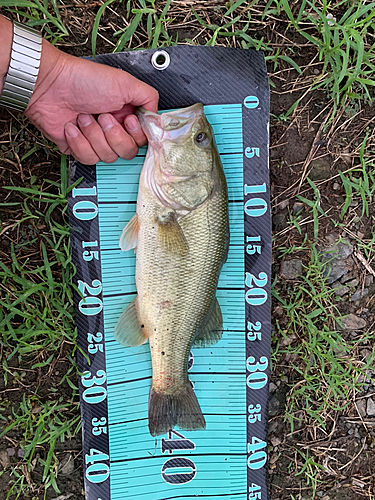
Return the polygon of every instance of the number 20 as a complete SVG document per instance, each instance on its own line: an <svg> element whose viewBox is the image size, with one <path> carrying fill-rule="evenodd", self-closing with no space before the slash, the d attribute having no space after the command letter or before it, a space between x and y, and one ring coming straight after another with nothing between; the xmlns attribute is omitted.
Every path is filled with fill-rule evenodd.
<svg viewBox="0 0 375 500"><path fill-rule="evenodd" d="M246 272L246 276L245 283L247 287L251 288L255 285L257 287L263 287L267 284L268 280L268 275L264 272L260 273L258 278L248 272ZM253 283L254 280L254 285Z"/></svg>

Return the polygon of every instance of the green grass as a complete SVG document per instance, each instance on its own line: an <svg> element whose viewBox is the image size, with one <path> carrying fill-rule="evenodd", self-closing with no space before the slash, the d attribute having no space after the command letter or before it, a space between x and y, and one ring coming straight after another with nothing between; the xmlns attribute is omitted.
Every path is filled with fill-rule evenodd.
<svg viewBox="0 0 375 500"><path fill-rule="evenodd" d="M361 146L359 154L359 165L347 174L339 171L341 181L345 190L345 201L340 214L342 220L349 209L351 203L356 196L359 198L362 206L360 219L365 215L369 218L369 205L372 201L373 195L375 191L375 170L374 153L368 153L368 157L365 156L365 150L370 133L371 132L367 132Z"/></svg>
<svg viewBox="0 0 375 500"><path fill-rule="evenodd" d="M320 214L324 216L326 215L320 205L320 194L314 182L307 177L307 181L311 188L313 192L314 200L310 200L300 195L297 196L297 198L309 207L313 218L314 234L314 239L316 240L318 236L319 226L319 222L318 218Z"/></svg>
<svg viewBox="0 0 375 500"><path fill-rule="evenodd" d="M325 0L320 2L304 0L292 11L290 4L287 0L274 0L272 3L277 13L285 12L293 28L318 50L319 60L323 62L322 73L314 83L313 88L324 88L333 97L336 107L341 102L343 106L347 98L362 100L365 96L372 101L369 88L375 85L374 77L375 63L375 46L372 37L375 25L375 3L364 4L360 2L354 2L350 3L344 0L333 6Z"/></svg>
<svg viewBox="0 0 375 500"><path fill-rule="evenodd" d="M0 0L0 7L4 7L7 12L14 14L21 14L25 19L27 25L43 30L43 35L54 44L61 40L69 35L69 33L62 20L60 15L56 0L49 1L47 0Z"/></svg>
<svg viewBox="0 0 375 500"><path fill-rule="evenodd" d="M241 48L248 49L264 50L267 62L273 62L273 72L277 70L280 62L286 63L300 74L303 72L293 57L294 50L293 45L286 45L287 52L280 54L280 48L272 49L262 36L258 38L249 34L250 23L256 22L257 17L251 9L263 10L258 19L263 21L270 15L277 16L282 20L288 20L285 27L292 29L314 47L322 64L321 74L312 84L312 89L324 88L334 101L336 110L339 104L345 105L346 100L366 100L373 102L369 91L375 84L374 76L375 64L375 44L372 36L375 26L375 1L365 5L358 1L350 3L344 0L332 6L324 0L322 2L305 0L292 7L288 0L269 0L267 4L259 0L254 0L249 3L243 1L227 2L223 5L218 5L216 9L222 17L222 23L207 23L191 6L191 11L199 24L204 28L208 35L205 45L213 46L229 37L239 39ZM155 0L139 0L140 8L131 8L128 1L129 25L121 32L114 33L115 37L121 35L114 51L121 51L131 39L137 29L146 24L148 40L146 46L151 48L173 44L172 39L168 34L168 22L174 19L168 17L170 2L166 2L159 18L155 6ZM92 47L95 54L96 40L100 19L107 5L113 4L113 0L108 0L99 10L92 35ZM160 34L165 41L159 43Z"/></svg>
<svg viewBox="0 0 375 500"><path fill-rule="evenodd" d="M3 431L1 435L6 434L13 429L16 428L22 431L22 437L20 443L25 452L24 459L29 470L34 470L38 464L41 470L42 480L45 484L45 490L51 485L58 494L59 490L56 481L56 469L58 464L55 454L55 447L58 441L63 443L66 438L71 438L80 431L80 416L77 412L77 402L68 402L62 397L58 397L53 401L43 401L35 396L27 397L23 394L23 398L16 413L13 409L9 419L11 422ZM39 459L39 463L33 464L37 452L44 448L46 448L45 459ZM16 482L13 488L16 488Z"/></svg>
<svg viewBox="0 0 375 500"><path fill-rule="evenodd" d="M293 284L287 289L287 295L281 297L275 285L272 296L279 302L285 313L287 320L285 326L277 323L278 337L286 340L286 347L278 346L277 351L278 358L292 358L291 363L296 377L300 382L293 385L289 394L285 417L290 422L292 433L301 407L307 422L312 421L318 426L325 427L327 411L332 410L336 411L345 409L349 403L351 393L361 387L360 376L370 369L373 359L368 360L367 365L356 364L353 350L359 341L346 340L336 326L342 317L338 309L333 289L326 282L316 246L311 243L299 249L309 250L310 260L305 266L297 287ZM360 342L367 341L366 335ZM285 249L280 255L286 255Z"/></svg>
<svg viewBox="0 0 375 500"><path fill-rule="evenodd" d="M68 192L73 188L68 186L66 158L62 156L60 183L45 179L45 183L50 186L50 190L42 190L36 186L22 187L9 186L4 189L22 195L23 201L19 203L3 203L2 208L17 205L19 217L11 229L20 229L20 237L18 245L10 244L10 264L0 263L0 284L3 292L0 299L0 337L3 350L2 365L5 382L11 377L14 385L18 385L21 395L27 381L27 374L34 371L45 374L53 360L59 360L63 352L68 351L64 357L67 367L57 383L49 388L48 396L38 397L39 383L35 382L35 394L23 395L18 407L9 410L1 436L16 428L22 436L19 445L25 452L26 466L30 471L41 467L42 482L46 489L51 486L58 491L55 478L56 466L55 445L78 432L80 428L80 418L77 411L78 401L77 372L74 360L76 332L74 321L73 286L72 281L75 271L71 258L69 231L66 217ZM12 475L14 482L7 496L26 494L30 488L20 468L13 468ZM19 253L39 245L38 257L21 259ZM69 401L59 393L65 383L64 393L71 393ZM18 360L19 369L14 368L14 360Z"/></svg>
<svg viewBox="0 0 375 500"><path fill-rule="evenodd" d="M275 346L273 350L273 363L291 366L288 370L289 386L284 417L289 422L291 433L302 429L313 428L319 435L327 435L332 417L350 406L356 393L360 393L374 364L375 353L365 362L359 361L356 352L361 346L373 343L374 333L365 334L354 340L345 336L336 328L342 317L333 291L325 279L317 248L306 236L301 246L278 248L280 258L302 252L310 254L310 260L306 264L296 286L295 282L288 287L281 287L276 278L273 284L273 298L283 309L285 321L276 320ZM293 475L304 477L304 483L311 492L309 499L315 499L318 486L323 483L322 474L325 468L313 450L305 450L302 445L295 448L296 458L291 464ZM374 250L371 244L363 246L373 254ZM299 440L304 442L302 435Z"/></svg>
<svg viewBox="0 0 375 500"><path fill-rule="evenodd" d="M294 4L286 0L270 0L266 3L260 0L253 0L252 2L232 1L220 4L213 10L220 14L220 23L209 23L191 7L187 7L200 26L204 28L207 35L206 45L222 44L226 38L237 38L242 48L246 49L251 48L264 51L268 62L273 63L273 72L277 70L280 63L286 63L301 75L302 71L294 56L295 48L292 44L286 44L282 54L279 48L271 48L264 35L253 36L249 30L250 25L260 21L264 22L269 16L276 17L289 29L305 39L316 51L319 59L322 63L322 71L312 84L312 89L324 88L334 101L336 110L340 103L344 105L347 100L373 100L370 89L375 85L374 75L375 65L375 44L373 38L375 23L375 1L365 4L359 1L349 2L342 0L333 6L325 0L307 0ZM168 33L168 25L175 19L169 13L171 9L171 0L161 4L155 0L140 0L136 2L116 0L107 0L99 8L96 14L91 35L92 54L95 56L100 27L107 8L114 10L121 5L121 10L125 9L127 25L112 34L115 44L114 53L130 48L134 34L139 33L146 39L141 48L154 48L177 43L177 39ZM58 2L45 0L0 0L0 5L10 12L21 12L29 25L43 28L46 37L55 43L70 35L68 29L63 23L58 6Z"/></svg>

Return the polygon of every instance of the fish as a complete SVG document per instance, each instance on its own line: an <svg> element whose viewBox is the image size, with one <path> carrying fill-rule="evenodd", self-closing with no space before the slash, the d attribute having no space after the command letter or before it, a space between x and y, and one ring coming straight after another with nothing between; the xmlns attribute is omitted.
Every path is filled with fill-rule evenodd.
<svg viewBox="0 0 375 500"><path fill-rule="evenodd" d="M115 339L124 346L139 346L149 341L152 365L152 380L148 403L148 425L151 436L164 434L176 426L183 430L205 429L206 423L192 385L188 377L187 365L191 347L211 346L220 340L223 330L222 312L215 296L220 272L227 258L229 239L228 198L226 180L211 127L204 113L203 105L198 103L189 107L159 114L139 108L137 114L142 128L148 138L148 149L140 177L136 212L122 232L119 246L124 252L133 249L136 253L136 268L135 277L137 296L121 315L114 332Z"/></svg>

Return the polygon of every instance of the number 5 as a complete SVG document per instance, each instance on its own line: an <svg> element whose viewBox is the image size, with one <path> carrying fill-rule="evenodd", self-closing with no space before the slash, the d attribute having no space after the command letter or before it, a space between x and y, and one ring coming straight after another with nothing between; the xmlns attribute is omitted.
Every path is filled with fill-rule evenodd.
<svg viewBox="0 0 375 500"><path fill-rule="evenodd" d="M249 494L249 500L252 500L261 499L261 492L255 492L257 493L253 493Z"/></svg>
<svg viewBox="0 0 375 500"><path fill-rule="evenodd" d="M258 148L250 147L252 148L248 147L245 150L245 156L248 158L253 158L254 156L259 157L260 155L260 149Z"/></svg>

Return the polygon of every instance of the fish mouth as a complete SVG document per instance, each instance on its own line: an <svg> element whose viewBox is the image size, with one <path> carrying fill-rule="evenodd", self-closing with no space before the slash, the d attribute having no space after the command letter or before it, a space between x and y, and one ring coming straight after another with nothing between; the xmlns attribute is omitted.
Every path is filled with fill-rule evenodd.
<svg viewBox="0 0 375 500"><path fill-rule="evenodd" d="M138 108L135 112L140 122L142 128L149 142L149 147L148 154L142 172L142 176L146 187L152 191L154 195L162 204L175 210L181 210L185 208L180 202L175 201L166 194L165 190L165 186L172 183L178 183L193 178L197 174L173 174L163 169L162 161L163 153L163 141L168 140L177 143L182 142L191 135L191 129L200 117L204 116L204 109L202 103L197 103L189 107L160 114L149 111L144 108Z"/></svg>
<svg viewBox="0 0 375 500"><path fill-rule="evenodd" d="M189 107L160 114L149 111L142 107L138 108L135 113L139 120L142 128L149 142L155 142L167 139L178 142L184 140L190 133L192 127L199 117L204 114L203 104L197 103Z"/></svg>

